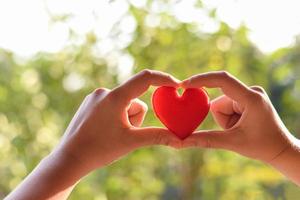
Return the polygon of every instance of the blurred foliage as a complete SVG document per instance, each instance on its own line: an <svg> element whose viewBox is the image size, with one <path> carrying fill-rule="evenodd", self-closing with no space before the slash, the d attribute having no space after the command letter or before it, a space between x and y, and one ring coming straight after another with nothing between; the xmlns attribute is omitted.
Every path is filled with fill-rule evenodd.
<svg viewBox="0 0 300 200"><path fill-rule="evenodd" d="M95 54L95 44L101 45L101 42L94 33L89 33L82 45L71 45L56 53L51 54L42 52L27 60L23 60L7 50L0 51L0 190L0 198L10 192L58 142L72 116L85 96L95 88L100 87L112 88L121 81L117 62L112 62L107 57ZM296 135L300 133L300 82L298 77L300 73L300 42L296 42L294 46L280 49L269 55L262 54L249 40L247 27L242 26L236 30L231 29L228 25L215 19L215 10L209 11L209 17L221 24L215 33L204 33L195 23L183 23L166 11L155 13L161 22L156 26L149 26L146 21L147 16L153 15L152 9L154 1L148 1L145 7L130 6L127 14L134 17L137 23L136 30L129 45L117 51L132 57L134 61L133 74L145 68L160 70L170 73L181 80L198 73L215 70L227 70L249 85L262 85L267 91L277 110L290 131ZM152 147L138 150L108 167L94 172L80 182L71 195L70 199L125 200L183 199L187 200L200 199L218 199L222 200L247 199L253 200L270 199L284 199L293 200L300 196L300 190L269 166L240 156L234 153L218 150L189 149L179 151L163 147ZM142 98L150 107L144 125L161 125L152 112L150 101L153 87ZM205 129L217 128L210 115L201 127ZM209 89L211 99L221 93L217 90ZM174 2L161 0L161 6L166 7ZM197 1L196 7L204 9L201 1Z"/></svg>

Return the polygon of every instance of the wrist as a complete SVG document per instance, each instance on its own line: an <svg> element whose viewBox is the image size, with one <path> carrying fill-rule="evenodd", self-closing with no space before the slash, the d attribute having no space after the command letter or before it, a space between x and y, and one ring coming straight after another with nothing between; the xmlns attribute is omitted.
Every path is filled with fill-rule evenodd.
<svg viewBox="0 0 300 200"><path fill-rule="evenodd" d="M273 165L276 166L281 164L279 163L283 163L287 160L285 159L291 159L296 155L298 155L299 145L299 140L290 133L287 129L282 129L284 130L279 130L281 131L277 134L280 136L277 140L278 141L282 141L276 145L275 144L273 149L276 150L276 146L280 147L279 149L278 147L276 152L277 152L272 158L272 159L265 161L267 163L273 166Z"/></svg>
<svg viewBox="0 0 300 200"><path fill-rule="evenodd" d="M282 150L275 155L271 160L267 161L267 163L273 166L276 166L286 162L286 161L291 159L298 155L299 151L298 140L290 133L288 132L280 134L284 136L283 140L285 141Z"/></svg>
<svg viewBox="0 0 300 200"><path fill-rule="evenodd" d="M50 154L43 159L39 164L14 191L10 195L6 197L7 200L14 199L48 199L54 197L57 199L66 199L72 189L81 178L89 172L83 170L83 168L79 167L75 159L59 151L55 150Z"/></svg>
<svg viewBox="0 0 300 200"><path fill-rule="evenodd" d="M72 154L59 148L57 149L56 149L47 156L43 161L44 162L48 163L53 166L53 170L57 171L61 174L62 174L72 182L76 183L77 182L91 171L84 163L75 156Z"/></svg>
<svg viewBox="0 0 300 200"><path fill-rule="evenodd" d="M275 158L267 163L269 164L297 184L300 185L300 176L299 172L300 166L300 151L299 140L295 139L296 140L293 139L290 145L286 146L288 147L283 151Z"/></svg>

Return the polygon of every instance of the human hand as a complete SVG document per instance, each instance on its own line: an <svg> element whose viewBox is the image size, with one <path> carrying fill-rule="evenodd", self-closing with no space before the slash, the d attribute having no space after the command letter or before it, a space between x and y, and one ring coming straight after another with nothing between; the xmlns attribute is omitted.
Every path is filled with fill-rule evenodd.
<svg viewBox="0 0 300 200"><path fill-rule="evenodd" d="M166 129L162 128L152 127L140 128L147 111L147 105L137 98L145 92L151 85L156 86L169 86L178 87L178 81L173 77L165 73L157 71L144 70L136 75L120 86L111 90L103 88L97 89L86 97L70 123L58 146L46 157L42 160L39 164L22 182L19 186L6 197L7 200L14 199L66 199L78 181L84 176L93 170L101 167L140 147L158 144L169 145L173 147L180 146L181 141Z"/></svg>
<svg viewBox="0 0 300 200"><path fill-rule="evenodd" d="M142 123L147 111L147 105L137 98L141 95L148 89L150 85L157 86L169 86L178 87L178 81L173 77L167 74L157 71L144 70L136 75L120 86L112 90L101 88L88 95L83 102L75 115L65 133L63 138L56 151L62 152L76 158L84 167L88 171L95 169L108 164L113 161L137 148L149 145L161 144L165 145L176 146L180 140L166 129L154 127L138 128Z"/></svg>
<svg viewBox="0 0 300 200"><path fill-rule="evenodd" d="M250 88L238 80L227 72L211 72L197 75L196 75L182 82L182 87L186 88L195 87L221 88L224 94L211 102L211 109L214 119L224 130L216 130L202 131L198 134L194 134L184 141L184 147L194 146L208 148L219 148L233 151L245 156L267 162L272 162L284 152L293 147L297 141L288 131L279 117L266 93L261 87L255 86Z"/></svg>

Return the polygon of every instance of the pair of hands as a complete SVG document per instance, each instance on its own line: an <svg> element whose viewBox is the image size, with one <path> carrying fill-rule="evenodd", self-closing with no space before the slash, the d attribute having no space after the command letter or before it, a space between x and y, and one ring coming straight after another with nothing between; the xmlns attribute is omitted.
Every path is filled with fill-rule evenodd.
<svg viewBox="0 0 300 200"><path fill-rule="evenodd" d="M267 95L261 87L248 87L227 72L212 72L196 75L181 82L170 75L159 71L144 70L131 78L123 84L111 90L101 88L96 90L87 96L72 120L61 142L55 151L76 159L81 167L85 169L86 173L103 166L140 147L152 145L165 145L177 148L193 147L218 148L230 150L248 157L268 162L273 162L284 152L293 146L294 139L285 127L272 105ZM211 130L193 134L183 141L179 139L165 128L151 127L141 128L148 106L138 98L152 86L168 86L188 88L193 87L221 88L224 94L211 102L211 109L214 119L224 129L220 131Z"/></svg>
<svg viewBox="0 0 300 200"><path fill-rule="evenodd" d="M230 150L251 158L263 161L268 163L277 169L300 186L300 148L299 140L293 137L285 127L272 105L267 95L261 87L248 87L227 72L211 72L194 76L181 82L170 75L157 71L146 70L139 73L120 86L111 90L101 88L96 90L87 96L73 118L58 146L46 157L40 163L6 199L10 200L21 199L66 199L78 181L84 176L93 170L104 166L124 155L140 147L159 144L180 148L191 147L218 148ZM183 141L179 139L165 128L152 127L140 128L148 108L145 103L138 99L151 85L156 86L170 86L187 88L194 87L221 88L224 94L211 102L211 109L214 119L224 130L211 130L193 134Z"/></svg>

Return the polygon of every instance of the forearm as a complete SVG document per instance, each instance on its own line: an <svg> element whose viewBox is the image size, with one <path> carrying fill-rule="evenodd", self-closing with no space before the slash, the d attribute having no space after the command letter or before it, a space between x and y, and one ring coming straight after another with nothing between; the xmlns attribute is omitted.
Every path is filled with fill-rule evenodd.
<svg viewBox="0 0 300 200"><path fill-rule="evenodd" d="M80 167L76 159L64 155L60 153L52 153L43 159L39 164L21 184L10 194L4 199L9 200L29 200L36 199L34 200L45 199L67 199L70 193L80 178L87 174L87 171Z"/></svg>
<svg viewBox="0 0 300 200"><path fill-rule="evenodd" d="M284 151L276 158L268 163L273 166L273 167L280 171L280 172L299 186L300 186L300 148L299 141L298 139L294 139L292 143L293 145L290 146Z"/></svg>

